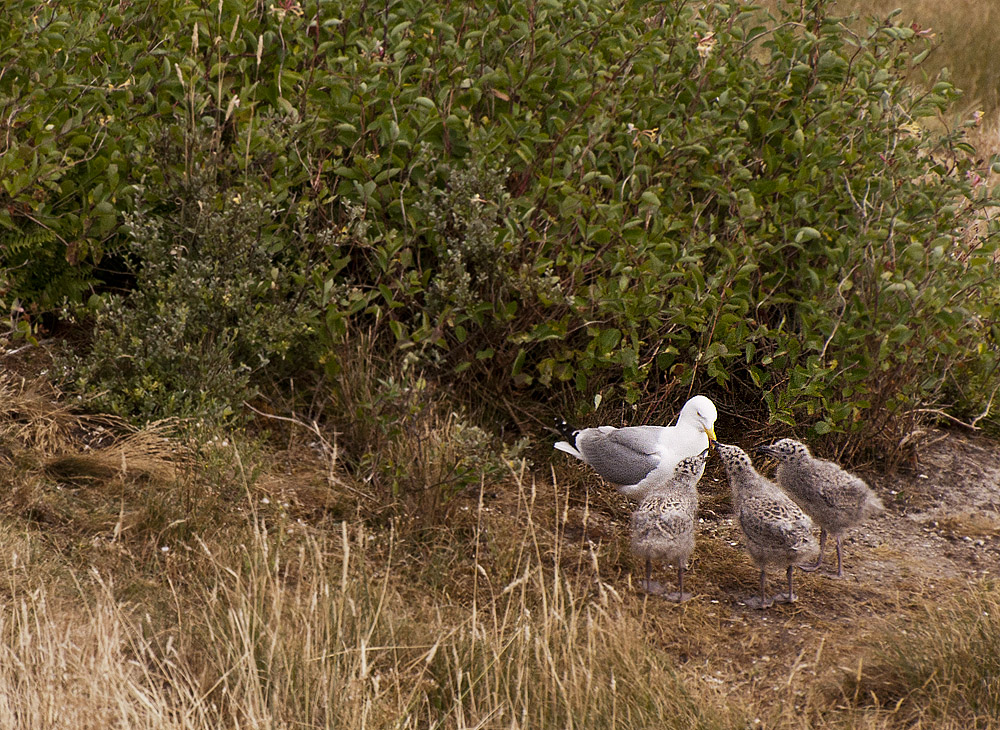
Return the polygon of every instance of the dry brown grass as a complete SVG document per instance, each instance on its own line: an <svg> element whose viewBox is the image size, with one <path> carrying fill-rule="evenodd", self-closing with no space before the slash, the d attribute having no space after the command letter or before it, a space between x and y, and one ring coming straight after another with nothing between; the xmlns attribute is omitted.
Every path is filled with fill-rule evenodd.
<svg viewBox="0 0 1000 730"><path fill-rule="evenodd" d="M903 635L884 639L867 667L862 667L845 685L860 707L890 708L902 725L951 728L995 728L1000 716L1000 590L994 583L982 583L965 595L948 597L936 604L924 604L909 629Z"/></svg>
<svg viewBox="0 0 1000 730"><path fill-rule="evenodd" d="M8 455L24 450L47 456L55 455L67 443L100 443L110 429L125 427L120 419L105 416L85 417L77 414L59 398L59 394L48 382L41 379L30 379L3 369L0 373L0 420L4 425L3 446Z"/></svg>
<svg viewBox="0 0 1000 730"><path fill-rule="evenodd" d="M698 598L680 607L636 594L630 582L636 569L622 531L628 510L604 490L591 495L520 465L452 499L448 520L428 530L399 529L403 516L387 517L350 488L350 476L329 479L330 461L307 443L309 432L290 424L281 451L222 438L196 451L159 429L135 433L111 431L101 447L86 449L85 430L55 400L49 404L64 422L61 440L26 439L20 456L3 461L7 495L0 503L0 726L32 728L526 728L531 727L874 728L967 726L990 695L963 689L990 666L976 658L996 625L969 633L975 612L997 610L997 590L985 583L974 588L971 614L956 600L933 609L935 592L919 574L891 590L803 575L800 603L760 615L741 607L738 600L754 590L756 576L722 512L707 512L689 581ZM0 435L7 444L26 427L22 418L0 418ZM925 637L919 662L898 638ZM7 413L25 412L13 392ZM437 437L455 427L442 417ZM869 559L891 558L874 550Z"/></svg>

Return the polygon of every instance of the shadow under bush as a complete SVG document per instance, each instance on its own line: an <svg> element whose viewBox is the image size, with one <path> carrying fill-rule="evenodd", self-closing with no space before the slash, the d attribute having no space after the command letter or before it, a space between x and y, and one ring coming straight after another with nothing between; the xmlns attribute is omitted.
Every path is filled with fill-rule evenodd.
<svg viewBox="0 0 1000 730"><path fill-rule="evenodd" d="M370 499L360 503L374 520L399 517L398 527L403 530L431 528L447 523L454 496L476 492L482 484L506 479L519 463L527 438L508 445L476 423L473 416L447 396L446 386L421 374L412 363L397 360L371 335L356 334L332 355L340 375L331 384L328 408L321 414L327 430L332 431L337 465Z"/></svg>

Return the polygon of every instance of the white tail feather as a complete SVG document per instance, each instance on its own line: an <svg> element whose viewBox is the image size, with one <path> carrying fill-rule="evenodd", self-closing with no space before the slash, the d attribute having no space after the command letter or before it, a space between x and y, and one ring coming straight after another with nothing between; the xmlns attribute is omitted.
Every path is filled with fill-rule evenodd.
<svg viewBox="0 0 1000 730"><path fill-rule="evenodd" d="M578 459L583 460L583 455L571 444L565 441L559 441L554 444L554 448L569 454Z"/></svg>

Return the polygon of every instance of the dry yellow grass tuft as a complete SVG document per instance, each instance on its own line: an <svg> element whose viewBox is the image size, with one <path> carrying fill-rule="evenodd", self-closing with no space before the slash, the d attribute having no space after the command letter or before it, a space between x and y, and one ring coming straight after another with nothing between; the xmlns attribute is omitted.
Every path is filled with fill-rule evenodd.
<svg viewBox="0 0 1000 730"><path fill-rule="evenodd" d="M177 479L180 472L193 464L193 454L174 438L178 424L172 420L153 423L131 433L122 426L118 428L126 434L119 438L108 435L109 445L76 453L64 453L49 460L45 466L46 472L57 480L68 483L85 483L92 480L105 481L113 478L124 479L150 479L168 482Z"/></svg>
<svg viewBox="0 0 1000 730"><path fill-rule="evenodd" d="M47 455L57 453L66 444L72 441L79 442L81 436L86 436L87 440L99 442L108 429L124 427L121 419L107 416L84 417L73 412L71 408L61 401L59 392L46 381L39 379L28 379L5 370L0 372L0 426L2 430L4 451L9 455L26 448L36 453Z"/></svg>

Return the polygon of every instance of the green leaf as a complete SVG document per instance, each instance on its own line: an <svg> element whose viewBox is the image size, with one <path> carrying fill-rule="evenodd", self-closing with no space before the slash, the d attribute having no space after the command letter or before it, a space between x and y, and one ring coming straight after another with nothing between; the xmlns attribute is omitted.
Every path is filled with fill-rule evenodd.
<svg viewBox="0 0 1000 730"><path fill-rule="evenodd" d="M511 375L516 376L521 373L526 357L526 351L522 348L520 348L515 359L511 369Z"/></svg>
<svg viewBox="0 0 1000 730"><path fill-rule="evenodd" d="M661 207L661 203L659 197L651 190L646 190L641 194L640 199L645 204L657 208Z"/></svg>
<svg viewBox="0 0 1000 730"><path fill-rule="evenodd" d="M607 329L600 332L594 339L595 354L599 356L605 355L615 348L621 340L622 335L621 331L614 329Z"/></svg>
<svg viewBox="0 0 1000 730"><path fill-rule="evenodd" d="M796 243L800 243L819 239L821 235L819 231L814 228L808 227L802 227L797 232L794 239Z"/></svg>

